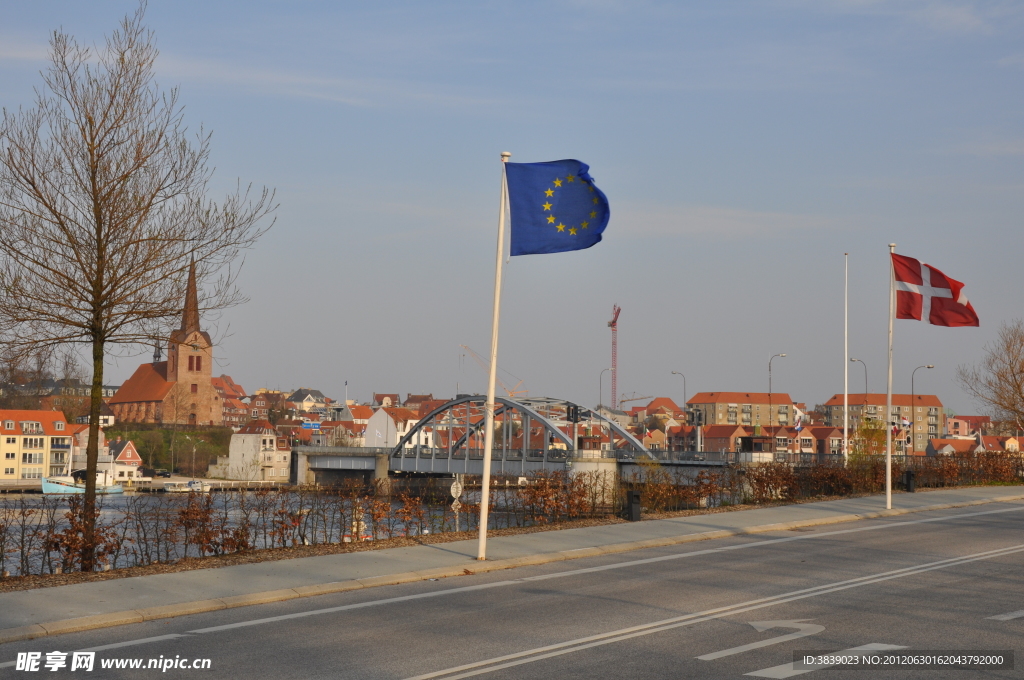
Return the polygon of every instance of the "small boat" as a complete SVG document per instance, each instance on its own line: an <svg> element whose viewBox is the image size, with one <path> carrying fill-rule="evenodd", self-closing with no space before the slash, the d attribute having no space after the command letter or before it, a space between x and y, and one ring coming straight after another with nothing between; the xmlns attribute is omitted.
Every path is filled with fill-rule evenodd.
<svg viewBox="0 0 1024 680"><path fill-rule="evenodd" d="M211 483L200 480L194 479L187 483L188 490L197 493L209 493L212 489Z"/></svg>
<svg viewBox="0 0 1024 680"><path fill-rule="evenodd" d="M164 491L168 493L209 493L213 487L207 482L199 480L191 480L186 482L180 481L164 482L163 487Z"/></svg>
<svg viewBox="0 0 1024 680"><path fill-rule="evenodd" d="M42 490L44 494L85 494L87 470L74 470L71 474L47 477L42 480ZM115 483L108 471L98 471L96 475L96 494L123 494L124 488L120 485Z"/></svg>
<svg viewBox="0 0 1024 680"><path fill-rule="evenodd" d="M169 482L164 482L163 487L164 492L169 493L189 493L188 483L179 481L171 481Z"/></svg>

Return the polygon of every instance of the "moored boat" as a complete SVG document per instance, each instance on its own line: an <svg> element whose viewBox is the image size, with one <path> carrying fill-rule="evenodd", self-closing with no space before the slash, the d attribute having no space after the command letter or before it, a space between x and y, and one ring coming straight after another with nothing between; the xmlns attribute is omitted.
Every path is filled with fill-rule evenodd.
<svg viewBox="0 0 1024 680"><path fill-rule="evenodd" d="M84 494L86 485L86 470L75 470L69 474L42 478L42 490L44 494ZM124 492L124 488L120 484L115 484L107 471L98 471L96 475L96 494L120 494Z"/></svg>

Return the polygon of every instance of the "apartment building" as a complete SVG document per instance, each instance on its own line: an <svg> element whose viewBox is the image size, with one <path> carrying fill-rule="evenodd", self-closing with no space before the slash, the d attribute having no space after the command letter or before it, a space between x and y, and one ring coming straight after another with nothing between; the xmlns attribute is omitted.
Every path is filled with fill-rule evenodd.
<svg viewBox="0 0 1024 680"><path fill-rule="evenodd" d="M39 479L49 476L63 474L70 458L72 441L71 433L63 413L58 411L20 410L0 410L0 451L2 455L0 462L0 480L29 479Z"/></svg>
<svg viewBox="0 0 1024 680"><path fill-rule="evenodd" d="M936 395L922 394L892 394L892 413L890 418L885 417L887 394L852 393L848 395L850 428L851 432L856 430L863 419L896 422L901 426L904 419L911 423L912 442L910 447L914 451L925 451L928 445L928 440L940 437L946 430L945 416L941 400ZM843 428L843 394L836 394L825 403L826 426Z"/></svg>
<svg viewBox="0 0 1024 680"><path fill-rule="evenodd" d="M699 409L703 414L703 424L708 425L768 426L777 425L786 426L795 424L797 408L795 404L788 393L728 392L698 392L686 402L689 407Z"/></svg>

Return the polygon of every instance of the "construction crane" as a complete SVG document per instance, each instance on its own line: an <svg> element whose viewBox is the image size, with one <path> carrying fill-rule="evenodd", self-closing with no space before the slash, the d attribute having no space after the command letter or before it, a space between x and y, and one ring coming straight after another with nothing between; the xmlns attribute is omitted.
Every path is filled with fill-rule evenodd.
<svg viewBox="0 0 1024 680"><path fill-rule="evenodd" d="M620 398L619 403L620 405L624 404L628 402L646 400L650 400L654 398L652 396L634 397L636 396L627 399L625 398ZM622 396L623 397L627 396L624 393Z"/></svg>
<svg viewBox="0 0 1024 680"><path fill-rule="evenodd" d="M621 309L617 304L613 304L613 316L607 325L611 328L612 336L611 391L612 402L611 407L613 410L617 408L616 396L617 390L617 322Z"/></svg>
<svg viewBox="0 0 1024 680"><path fill-rule="evenodd" d="M496 381L501 388L507 393L508 397L514 399L516 396L528 394L528 390L519 390L518 388L523 384L523 380L516 377L500 368L505 374L518 381L511 389L496 375ZM489 362L467 345L460 345L460 347L468 352L485 373L489 373L490 369Z"/></svg>

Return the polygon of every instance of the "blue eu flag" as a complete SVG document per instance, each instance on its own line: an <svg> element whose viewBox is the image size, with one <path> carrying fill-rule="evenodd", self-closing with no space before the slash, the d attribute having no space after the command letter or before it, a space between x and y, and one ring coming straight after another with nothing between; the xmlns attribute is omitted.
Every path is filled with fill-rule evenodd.
<svg viewBox="0 0 1024 680"><path fill-rule="evenodd" d="M593 178L588 174L589 166L577 160L569 159L542 163L506 163L506 174L511 213L511 255L518 255L563 252L588 248L601 241L601 235L608 223L610 214L607 198L593 183Z"/></svg>

